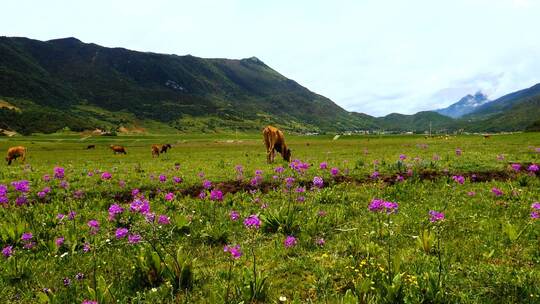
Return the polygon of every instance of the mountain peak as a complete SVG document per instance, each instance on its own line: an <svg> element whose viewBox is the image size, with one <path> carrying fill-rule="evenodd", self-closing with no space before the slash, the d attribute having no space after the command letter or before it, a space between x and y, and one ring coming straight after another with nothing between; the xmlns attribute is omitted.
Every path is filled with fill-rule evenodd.
<svg viewBox="0 0 540 304"><path fill-rule="evenodd" d="M454 118L458 118L470 113L476 110L476 108L489 102L488 96L480 90L473 95L469 94L465 96L455 103L446 108L442 109L435 110L437 113Z"/></svg>

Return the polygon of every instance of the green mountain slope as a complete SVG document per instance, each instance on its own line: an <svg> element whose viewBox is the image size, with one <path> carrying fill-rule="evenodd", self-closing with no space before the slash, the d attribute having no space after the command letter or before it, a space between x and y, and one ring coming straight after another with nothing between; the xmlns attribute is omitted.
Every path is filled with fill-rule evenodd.
<svg viewBox="0 0 540 304"><path fill-rule="evenodd" d="M89 124L122 123L117 121L102 121L94 112L81 110L81 105L88 105L102 109L106 112L131 112L138 120L156 120L181 130L204 128L209 131L224 128L258 128L270 122L290 129L303 130L348 130L363 122L359 117L351 115L327 98L312 92L275 71L255 57L240 60L220 59L205 59L192 56L181 56L138 52L120 48L107 48L94 44L84 43L74 38L40 41L23 38L0 37L0 96L21 108L23 117L30 111L58 111L70 114L76 120L91 117L83 127L87 128ZM80 129L74 121L65 124Z"/></svg>
<svg viewBox="0 0 540 304"><path fill-rule="evenodd" d="M455 125L455 120L451 118L435 112L427 111L419 112L413 115L406 115L394 113L388 115L377 119L377 123L382 129L393 131L408 131L420 133L430 130L430 125L431 123L431 128L434 132L439 131L443 131L453 130L457 128Z"/></svg>

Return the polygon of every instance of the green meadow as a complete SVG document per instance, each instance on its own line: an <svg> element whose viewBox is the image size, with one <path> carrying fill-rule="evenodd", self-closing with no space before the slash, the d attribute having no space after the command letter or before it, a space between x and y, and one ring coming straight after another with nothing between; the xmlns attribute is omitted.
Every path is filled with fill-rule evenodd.
<svg viewBox="0 0 540 304"><path fill-rule="evenodd" d="M0 151L19 145L27 147L27 161L0 165L0 249L0 303L162 303L540 303L540 223L535 214L540 208L540 173L533 167L540 162L540 135L535 133L483 136L471 135L425 137L416 135L312 136L285 136L292 153L292 166L276 155L276 163L266 164L266 153L261 134L234 133L93 137L66 134L20 137L0 137ZM153 159L150 145L170 143L174 148ZM127 155L113 155L110 144L126 146Z"/></svg>

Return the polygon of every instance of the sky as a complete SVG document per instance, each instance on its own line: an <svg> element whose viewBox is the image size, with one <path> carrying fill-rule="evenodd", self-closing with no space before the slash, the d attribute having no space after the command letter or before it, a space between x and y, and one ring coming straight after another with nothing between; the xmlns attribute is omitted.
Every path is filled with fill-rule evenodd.
<svg viewBox="0 0 540 304"><path fill-rule="evenodd" d="M540 83L540 40L537 33L540 28L540 0L353 0L349 1L287 0L264 0L182 1L178 0L128 1L101 0L87 1L13 1L1 0L0 36L21 36L42 40L71 37L109 47L122 47L134 50L212 58L245 58L255 56L277 71L315 92L331 99L345 109L380 116L395 112L408 114L445 107L481 89L491 99Z"/></svg>

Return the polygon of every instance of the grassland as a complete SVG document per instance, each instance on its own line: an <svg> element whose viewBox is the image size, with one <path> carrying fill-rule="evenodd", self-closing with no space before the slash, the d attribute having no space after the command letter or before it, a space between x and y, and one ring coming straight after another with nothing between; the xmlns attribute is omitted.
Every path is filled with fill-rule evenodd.
<svg viewBox="0 0 540 304"><path fill-rule="evenodd" d="M264 146L259 134L90 137L59 135L0 138L0 150L5 151L8 146L23 145L29 149L26 165L0 166L0 184L7 185L7 201L0 210L0 248L11 246L12 253L0 256L0 302L5 303L81 303L85 300L95 300L101 303L241 303L540 303L540 244L539 223L531 217L531 204L540 201L540 175L526 171L532 163L540 164L540 137L537 132L509 135L495 135L488 139L473 135L444 138L426 138L418 136L343 136L333 141L331 136L287 136L294 158L301 160L295 171L280 160L271 165L266 164ZM399 204L398 212L374 212L367 207L375 198ZM157 158L151 158L150 144L171 142L173 149ZM244 220L254 214L261 220L260 229L246 228ZM115 155L107 148L112 143L126 146L128 155ZM10 183L28 179L30 189L24 193L16 190ZM117 238L119 228L129 229L129 235L141 237L140 241ZM445 220L430 222L429 210L445 213ZM239 245L241 256L236 259L223 248ZM125 210L111 217L110 208L114 203ZM64 177L54 178L54 167L65 168ZM317 187L313 177L322 177L325 186ZM150 211L141 211L138 203L149 203ZM510 168L512 163L522 164L520 172ZM456 182L451 176L464 176L464 183ZM20 239L27 232L33 233L30 240ZM42 197L38 194L46 187L52 189ZM207 179L212 184L207 190L202 186ZM72 221L66 216L72 211L77 214ZM15 202L22 196L27 197L22 205ZM97 145L95 150L84 149L91 144ZM170 219L158 222L159 214ZM320 169L320 163L327 163L327 169ZM56 241L60 236L65 240L59 245ZM340 171L333 175L330 168L336 168ZM133 196L132 189L141 189Z"/></svg>

